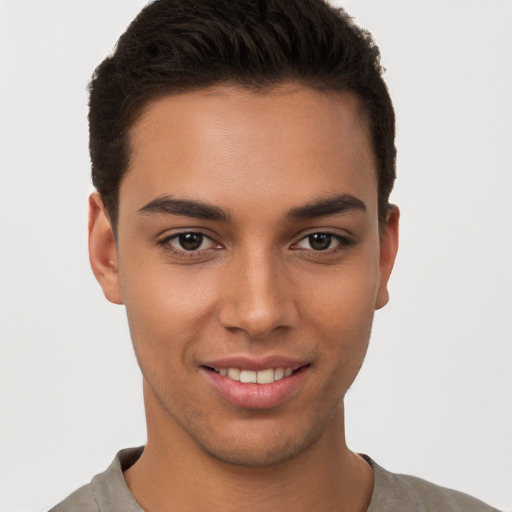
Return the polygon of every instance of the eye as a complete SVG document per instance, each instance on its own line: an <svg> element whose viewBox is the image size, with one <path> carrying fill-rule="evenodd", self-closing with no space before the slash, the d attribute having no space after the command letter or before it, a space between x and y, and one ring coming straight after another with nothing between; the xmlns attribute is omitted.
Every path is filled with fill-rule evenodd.
<svg viewBox="0 0 512 512"><path fill-rule="evenodd" d="M165 246L171 246L172 249L179 252L196 252L219 247L210 237L198 232L182 232L166 238L159 243Z"/></svg>
<svg viewBox="0 0 512 512"><path fill-rule="evenodd" d="M342 246L349 245L350 241L346 238L340 235L326 232L316 232L308 235L292 246L292 249L322 251L334 250L338 249Z"/></svg>

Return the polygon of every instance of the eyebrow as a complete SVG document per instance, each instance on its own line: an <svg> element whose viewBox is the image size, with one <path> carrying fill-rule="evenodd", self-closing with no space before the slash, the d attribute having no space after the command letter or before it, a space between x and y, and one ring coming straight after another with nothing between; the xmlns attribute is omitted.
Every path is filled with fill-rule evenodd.
<svg viewBox="0 0 512 512"><path fill-rule="evenodd" d="M218 207L194 200L176 199L168 195L164 195L156 198L138 210L140 213L147 214L153 213L174 215L191 217L216 221L223 221L225 222L229 220L229 215Z"/></svg>
<svg viewBox="0 0 512 512"><path fill-rule="evenodd" d="M367 211L365 203L361 200L354 196L349 194L343 194L332 197L329 197L298 207L291 209L285 219L290 222L293 221L335 215L352 211L360 211L365 212Z"/></svg>
<svg viewBox="0 0 512 512"><path fill-rule="evenodd" d="M151 214L151 213L183 216L223 222L228 222L230 218L229 214L220 208L200 201L181 199L176 199L168 195L163 195L154 199L139 209L139 212L143 214ZM363 201L352 195L348 194L339 195L318 200L299 207L293 208L288 212L285 218L287 222L291 222L295 221L335 215L352 211L359 211L366 212L366 206Z"/></svg>

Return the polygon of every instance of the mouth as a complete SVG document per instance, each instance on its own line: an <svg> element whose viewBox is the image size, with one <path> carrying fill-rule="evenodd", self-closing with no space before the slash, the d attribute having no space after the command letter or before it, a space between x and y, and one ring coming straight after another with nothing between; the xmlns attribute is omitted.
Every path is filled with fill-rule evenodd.
<svg viewBox="0 0 512 512"><path fill-rule="evenodd" d="M250 384L269 384L290 376L294 373L309 365L304 365L297 368L287 367L269 368L257 371L241 369L236 367L230 368L216 368L205 366L207 370L215 372L219 375L238 382Z"/></svg>
<svg viewBox="0 0 512 512"><path fill-rule="evenodd" d="M269 360L266 364L259 362L229 361L200 365L206 379L221 397L232 405L246 409L268 409L279 405L296 394L307 378L308 371L311 367L311 363L299 363L291 360L285 361L275 361L273 365Z"/></svg>

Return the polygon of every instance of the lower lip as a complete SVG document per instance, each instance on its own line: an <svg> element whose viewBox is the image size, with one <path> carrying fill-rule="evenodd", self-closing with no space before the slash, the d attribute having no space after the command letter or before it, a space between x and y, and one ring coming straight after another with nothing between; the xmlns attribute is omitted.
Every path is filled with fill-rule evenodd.
<svg viewBox="0 0 512 512"><path fill-rule="evenodd" d="M203 368L203 372L213 386L226 401L233 405L244 408L255 409L268 409L278 405L292 395L299 387L307 372L308 367L304 366L289 376L271 383L266 384L244 383L239 382L210 370Z"/></svg>

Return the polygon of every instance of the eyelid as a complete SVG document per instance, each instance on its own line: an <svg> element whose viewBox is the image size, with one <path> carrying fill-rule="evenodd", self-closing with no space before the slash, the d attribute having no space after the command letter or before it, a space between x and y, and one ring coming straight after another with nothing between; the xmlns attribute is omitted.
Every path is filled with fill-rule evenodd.
<svg viewBox="0 0 512 512"><path fill-rule="evenodd" d="M171 243L175 241L179 243L179 239L182 235L186 235L190 234L199 235L202 237L200 247L206 242L210 242L210 244L208 245L215 244L215 241L210 237L202 233L196 232L186 232L184 233L180 233L173 235L167 239L167 243ZM208 249L203 248L203 249L188 250L172 246L178 250L182 250L186 252L200 252Z"/></svg>
<svg viewBox="0 0 512 512"><path fill-rule="evenodd" d="M326 254L336 252L355 243L351 235L345 232L341 233L332 229L319 229L317 228L302 234L290 247L293 250L307 251L317 253L322 253ZM296 248L297 245L311 236L316 234L329 235L339 243L335 248L329 248L324 250L320 250L301 248Z"/></svg>
<svg viewBox="0 0 512 512"><path fill-rule="evenodd" d="M166 229L158 233L155 237L156 243L161 243L177 237L181 235L191 233L195 234L199 234L211 240L216 241L217 236L209 230L201 227L190 227L179 227Z"/></svg>
<svg viewBox="0 0 512 512"><path fill-rule="evenodd" d="M211 234L206 229L190 227L192 228L176 228L170 232L168 230L159 235L156 241L157 245L170 252L182 257L192 257L202 255L214 249L219 249L224 248L224 245L218 242L216 236ZM312 228L296 237L296 241L288 247L293 250L316 253L332 254L342 250L356 242L353 238L353 235L345 230L341 233L337 230L333 228ZM214 246L203 249L189 250L176 248L171 245L170 241L177 239L180 235L189 234L200 234ZM311 236L316 234L329 235L338 242L336 247L323 250L303 248L298 248L297 245Z"/></svg>
<svg viewBox="0 0 512 512"><path fill-rule="evenodd" d="M202 255L214 249L218 249L223 247L212 235L207 233L202 228L185 228L187 229L180 228L170 233L167 231L157 239L156 244L173 255L183 258L193 258ZM203 249L191 250L181 249L173 246L171 242L180 236L186 234L198 234L210 241L214 246Z"/></svg>

